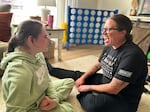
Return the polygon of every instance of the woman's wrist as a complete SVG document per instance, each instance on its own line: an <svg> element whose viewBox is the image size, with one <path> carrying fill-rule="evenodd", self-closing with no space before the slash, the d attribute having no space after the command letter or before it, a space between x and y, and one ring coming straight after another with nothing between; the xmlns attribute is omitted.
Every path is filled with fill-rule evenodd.
<svg viewBox="0 0 150 112"><path fill-rule="evenodd" d="M89 91L92 91L92 85L89 85Z"/></svg>

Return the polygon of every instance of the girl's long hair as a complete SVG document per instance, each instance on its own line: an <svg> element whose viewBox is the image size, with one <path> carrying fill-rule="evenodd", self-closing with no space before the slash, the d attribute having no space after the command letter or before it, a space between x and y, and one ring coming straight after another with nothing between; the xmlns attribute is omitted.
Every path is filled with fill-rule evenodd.
<svg viewBox="0 0 150 112"><path fill-rule="evenodd" d="M8 51L6 52L13 52L15 48L19 46L23 46L26 45L26 42L29 36L32 36L32 38L37 38L40 33L43 26L39 21L33 20L28 20L24 21L21 23L19 25L16 32L11 38L9 41L8 47Z"/></svg>

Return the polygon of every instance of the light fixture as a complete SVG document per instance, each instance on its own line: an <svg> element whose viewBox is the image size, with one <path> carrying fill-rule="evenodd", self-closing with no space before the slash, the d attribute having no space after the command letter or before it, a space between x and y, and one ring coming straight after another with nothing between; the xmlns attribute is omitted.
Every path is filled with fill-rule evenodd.
<svg viewBox="0 0 150 112"><path fill-rule="evenodd" d="M51 14L50 10L46 8L48 7L46 6L56 6L56 0L37 0L37 5L39 6L43 6L45 7L41 9L41 20L43 21L47 21L47 16Z"/></svg>

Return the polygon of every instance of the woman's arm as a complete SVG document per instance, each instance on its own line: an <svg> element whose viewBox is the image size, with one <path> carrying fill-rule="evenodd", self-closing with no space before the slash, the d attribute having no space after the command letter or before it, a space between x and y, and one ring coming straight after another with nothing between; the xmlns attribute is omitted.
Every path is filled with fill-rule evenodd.
<svg viewBox="0 0 150 112"><path fill-rule="evenodd" d="M84 84L85 79L87 78L98 71L101 67L100 62L97 61L92 67L87 70L87 72L85 72L78 80L77 79L75 83L77 87L78 87L83 84Z"/></svg>
<svg viewBox="0 0 150 112"><path fill-rule="evenodd" d="M115 94L116 95L117 94L130 83L126 82L125 82L116 78L113 78L111 82L109 83L97 85L82 85L77 89L81 92L92 91L103 92L111 94Z"/></svg>

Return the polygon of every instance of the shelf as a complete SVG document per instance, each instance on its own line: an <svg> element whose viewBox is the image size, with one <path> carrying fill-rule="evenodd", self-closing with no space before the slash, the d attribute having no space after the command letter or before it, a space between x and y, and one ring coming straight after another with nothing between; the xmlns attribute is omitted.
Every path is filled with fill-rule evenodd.
<svg viewBox="0 0 150 112"><path fill-rule="evenodd" d="M140 16L127 16L133 21L137 21L144 22L148 22L149 24L150 20L150 17Z"/></svg>

